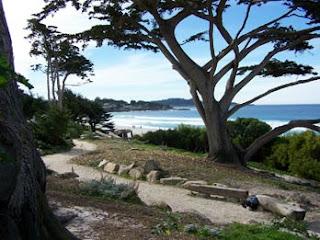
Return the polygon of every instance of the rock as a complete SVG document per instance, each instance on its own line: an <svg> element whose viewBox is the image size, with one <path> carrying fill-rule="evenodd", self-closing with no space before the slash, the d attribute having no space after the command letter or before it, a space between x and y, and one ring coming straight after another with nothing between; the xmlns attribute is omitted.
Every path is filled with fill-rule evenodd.
<svg viewBox="0 0 320 240"><path fill-rule="evenodd" d="M153 183L158 183L160 179L161 175L161 172L159 171L154 170L150 172L149 173L146 177L148 182Z"/></svg>
<svg viewBox="0 0 320 240"><path fill-rule="evenodd" d="M280 216L292 218L296 220L303 220L305 216L306 212L306 210L297 205L294 205L282 202L275 198L265 195L255 195L258 199L259 203L262 208L275 214Z"/></svg>
<svg viewBox="0 0 320 240"><path fill-rule="evenodd" d="M198 181L187 181L182 185L183 187L191 185L207 185L209 184L205 181L201 180L196 180Z"/></svg>
<svg viewBox="0 0 320 240"><path fill-rule="evenodd" d="M157 171L161 170L161 168L159 162L158 162L154 160L149 160L145 163L144 168L144 173L147 174L152 171Z"/></svg>
<svg viewBox="0 0 320 240"><path fill-rule="evenodd" d="M108 161L105 159L103 159L103 160L99 162L98 167L100 168L106 165L109 161Z"/></svg>
<svg viewBox="0 0 320 240"><path fill-rule="evenodd" d="M137 167L132 169L129 171L129 176L135 180L138 180L142 178L143 176L144 169L141 167Z"/></svg>
<svg viewBox="0 0 320 240"><path fill-rule="evenodd" d="M193 184L183 187L189 190L210 195L222 196L224 197L237 199L241 201L241 202L245 200L248 196L248 191L243 189L239 189L233 188L224 187L212 185L198 185Z"/></svg>
<svg viewBox="0 0 320 240"><path fill-rule="evenodd" d="M104 170L105 171L109 173L117 173L119 169L119 165L115 163L109 162L105 165Z"/></svg>
<svg viewBox="0 0 320 240"><path fill-rule="evenodd" d="M126 165L121 165L119 166L118 175L127 175L131 169L133 169L135 167L135 163L131 163L133 164L128 165L130 166Z"/></svg>
<svg viewBox="0 0 320 240"><path fill-rule="evenodd" d="M160 181L161 184L170 185L180 185L186 182L187 180L186 178L176 177L170 177L166 178L161 178Z"/></svg>

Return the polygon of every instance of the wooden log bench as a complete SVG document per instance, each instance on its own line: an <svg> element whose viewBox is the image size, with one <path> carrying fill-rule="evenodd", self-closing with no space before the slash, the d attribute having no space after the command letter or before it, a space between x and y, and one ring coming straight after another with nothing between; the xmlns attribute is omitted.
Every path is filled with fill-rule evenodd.
<svg viewBox="0 0 320 240"><path fill-rule="evenodd" d="M306 210L297 205L293 205L291 204L285 203L275 198L265 195L256 195L257 199L258 197L259 204L263 209L271 212L277 215L290 218L297 220L303 220L305 216L306 212Z"/></svg>
<svg viewBox="0 0 320 240"><path fill-rule="evenodd" d="M230 188L222 185L206 185L191 184L182 186L186 189L203 194L205 194L209 196L221 196L225 198L230 198L238 200L242 203L248 196L248 191L243 189Z"/></svg>

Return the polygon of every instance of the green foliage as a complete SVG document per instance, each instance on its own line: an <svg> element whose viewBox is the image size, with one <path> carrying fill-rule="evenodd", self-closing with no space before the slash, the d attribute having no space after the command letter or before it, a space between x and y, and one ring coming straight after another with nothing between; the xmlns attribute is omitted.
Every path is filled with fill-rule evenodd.
<svg viewBox="0 0 320 240"><path fill-rule="evenodd" d="M80 124L76 122L70 120L69 122L68 120L68 123L66 135L67 138L72 139L80 138L80 137L84 130L84 127Z"/></svg>
<svg viewBox="0 0 320 240"><path fill-rule="evenodd" d="M287 171L295 175L302 177L314 179L320 181L320 136L311 131L307 131L302 133L290 135L283 137L281 143L274 145L272 149L272 153L266 160L269 165L276 168Z"/></svg>
<svg viewBox="0 0 320 240"><path fill-rule="evenodd" d="M89 182L84 182L84 183L80 185L80 191L82 194L99 197L109 199L116 199L126 201L128 202L141 203L141 201L138 196L137 193L137 189L135 185L133 184L116 184L114 180L110 178L107 179L103 178L99 181L93 180Z"/></svg>
<svg viewBox="0 0 320 240"><path fill-rule="evenodd" d="M152 229L152 233L156 235L165 235L169 236L171 235L173 231L175 231L179 230L181 217L179 214L170 212L167 212L165 219L160 223L153 227L155 228Z"/></svg>
<svg viewBox="0 0 320 240"><path fill-rule="evenodd" d="M64 105L66 109L68 109L72 119L79 122L83 117L88 118L88 121L93 132L95 131L95 126L99 123L112 131L114 130L114 125L111 119L112 115L104 111L103 107L101 102L97 101L93 101L83 97L83 96L72 93L70 90L66 90L64 97Z"/></svg>
<svg viewBox="0 0 320 240"><path fill-rule="evenodd" d="M211 239L218 239L215 237L218 237L220 233L220 229L210 227L206 225L204 226L200 226L193 224L187 224L189 225L185 225L184 230L187 233L197 236L198 239L208 240Z"/></svg>
<svg viewBox="0 0 320 240"><path fill-rule="evenodd" d="M36 114L43 114L47 112L49 108L49 105L47 101L41 98L35 98L34 96L26 94L22 94L21 98L23 110L23 112L26 118L29 119L33 118Z"/></svg>
<svg viewBox="0 0 320 240"><path fill-rule="evenodd" d="M254 118L239 118L234 121L228 121L227 125L229 134L232 140L233 144L241 147L239 148L245 149L249 147L256 139L268 132L272 129L271 126L264 122ZM252 158L253 161L263 161L264 158L270 154L271 147L277 139L275 139L270 142L262 147Z"/></svg>
<svg viewBox="0 0 320 240"><path fill-rule="evenodd" d="M67 146L70 144L66 141L66 137L68 126L69 120L69 116L67 112L59 110L59 109L53 106L44 114L37 114L34 121L32 125L34 134L39 147L42 149L49 149L53 146Z"/></svg>
<svg viewBox="0 0 320 240"><path fill-rule="evenodd" d="M234 144L241 146L244 149L248 147L259 137L270 131L272 129L271 126L266 123L253 118L239 118L234 121L228 121L228 130Z"/></svg>
<svg viewBox="0 0 320 240"><path fill-rule="evenodd" d="M19 74L14 72L11 68L6 59L1 54L0 57L0 88L3 87L5 87L9 80L12 79L13 79L22 84L26 86L27 88L32 89L33 87L28 81L25 77Z"/></svg>
<svg viewBox="0 0 320 240"><path fill-rule="evenodd" d="M195 152L205 152L208 150L208 146L205 128L195 127L190 126L186 125L180 125L175 129L163 130L159 130L155 132L149 132L145 134L141 137L138 137L139 140L144 141L151 144L160 145L165 145L169 147L173 147L187 150Z"/></svg>
<svg viewBox="0 0 320 240"><path fill-rule="evenodd" d="M302 240L303 238L294 235L286 232L282 232L280 231L276 228L272 226L263 225L259 225L255 224L255 225L232 224L222 230L221 234L218 239L225 240L236 240L234 239L241 240Z"/></svg>

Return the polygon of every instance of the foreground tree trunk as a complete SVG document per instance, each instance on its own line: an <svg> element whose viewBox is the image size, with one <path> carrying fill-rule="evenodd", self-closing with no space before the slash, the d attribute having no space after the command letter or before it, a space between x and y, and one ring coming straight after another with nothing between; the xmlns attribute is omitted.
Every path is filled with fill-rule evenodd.
<svg viewBox="0 0 320 240"><path fill-rule="evenodd" d="M36 149L33 144L33 140L31 132L28 128L22 112L21 105L18 98L19 91L15 80L9 79L8 85L0 89L0 150L5 156L6 162L1 155L0 163L0 238L4 240L40 240L53 239L57 240L74 239L74 237L66 230L61 225L54 217L49 208L45 194L46 182L46 169ZM3 9L2 0L0 0L0 55L6 59L9 64L12 71L14 72L12 46L11 41Z"/></svg>

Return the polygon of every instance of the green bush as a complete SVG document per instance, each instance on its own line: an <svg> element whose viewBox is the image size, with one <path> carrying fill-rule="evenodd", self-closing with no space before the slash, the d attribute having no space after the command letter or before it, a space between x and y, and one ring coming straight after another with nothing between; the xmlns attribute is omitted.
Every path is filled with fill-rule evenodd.
<svg viewBox="0 0 320 240"><path fill-rule="evenodd" d="M275 144L272 148L272 154L267 158L266 163L270 166L278 169L287 171L292 174L302 177L313 179L320 181L320 136L310 131L305 131L307 132L293 134L283 137L279 144Z"/></svg>
<svg viewBox="0 0 320 240"><path fill-rule="evenodd" d="M270 131L272 129L271 126L266 123L253 118L239 118L234 121L228 121L228 130L234 144L239 145L244 149L248 147L259 137Z"/></svg>
<svg viewBox="0 0 320 240"><path fill-rule="evenodd" d="M175 129L164 130L160 130L153 132L149 132L142 136L143 137L138 137L139 140L144 141L151 144L159 145L163 145L176 148L188 150L194 152L208 152L208 145L207 141L206 132L204 128L188 126L186 125L180 125Z"/></svg>
<svg viewBox="0 0 320 240"><path fill-rule="evenodd" d="M35 138L38 144L38 147L42 149L47 149L54 148L58 146L68 146L71 144L67 140L66 136L68 128L69 121L69 117L68 112L62 111L55 107L51 107L45 114L37 114L34 121L32 125Z"/></svg>
<svg viewBox="0 0 320 240"><path fill-rule="evenodd" d="M117 199L126 201L130 202L141 203L141 201L137 193L137 187L133 184L116 184L114 180L110 178L104 179L106 178L103 178L99 181L93 180L89 182L84 182L84 183L80 185L80 192L85 195L100 197L108 199Z"/></svg>
<svg viewBox="0 0 320 240"><path fill-rule="evenodd" d="M66 137L71 139L80 138L81 135L84 131L84 127L80 124L76 122L72 121L69 121L68 124L67 128Z"/></svg>

